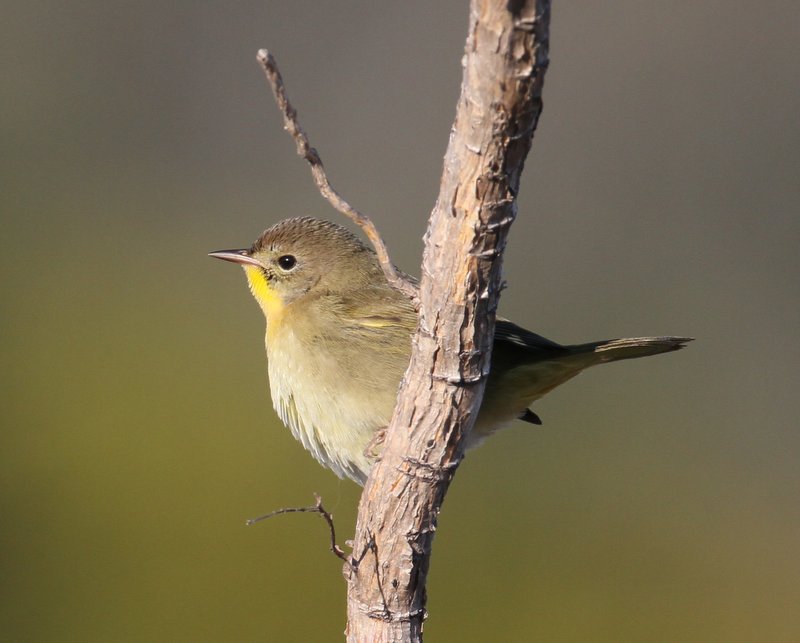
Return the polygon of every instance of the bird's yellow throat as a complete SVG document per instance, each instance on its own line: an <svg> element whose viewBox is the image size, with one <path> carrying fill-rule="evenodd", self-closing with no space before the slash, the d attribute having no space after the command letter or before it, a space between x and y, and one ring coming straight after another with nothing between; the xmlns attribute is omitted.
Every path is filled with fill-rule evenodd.
<svg viewBox="0 0 800 643"><path fill-rule="evenodd" d="M249 265L243 265L250 290L266 315L273 320L280 315L284 307L283 301L281 299L270 286L268 281L262 271L255 266Z"/></svg>

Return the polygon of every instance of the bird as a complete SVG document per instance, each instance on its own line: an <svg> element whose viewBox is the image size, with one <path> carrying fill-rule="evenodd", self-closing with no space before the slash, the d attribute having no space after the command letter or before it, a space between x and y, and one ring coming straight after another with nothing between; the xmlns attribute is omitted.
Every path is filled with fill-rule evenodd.
<svg viewBox="0 0 800 643"><path fill-rule="evenodd" d="M277 415L316 460L339 476L363 485L379 453L379 445L393 413L399 384L410 360L412 336L419 320L411 299L389 285L375 252L344 226L310 217L284 219L265 230L249 248L210 252L209 256L238 264L244 269L249 288L266 318L265 341L271 399ZM498 316L496 321L490 368L481 408L466 442L466 450L477 446L492 434L518 420L541 425L540 417L529 407L534 401L593 365L675 351L683 347L693 338L672 336L617 339L563 346Z"/></svg>

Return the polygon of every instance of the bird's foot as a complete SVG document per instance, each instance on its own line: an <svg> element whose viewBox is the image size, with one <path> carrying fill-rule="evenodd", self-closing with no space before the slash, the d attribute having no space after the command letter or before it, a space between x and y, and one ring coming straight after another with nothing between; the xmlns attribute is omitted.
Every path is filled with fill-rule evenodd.
<svg viewBox="0 0 800 643"><path fill-rule="evenodd" d="M383 428L376 431L368 443L363 452L366 457L372 460L379 460L382 450L382 446L385 441L387 429Z"/></svg>

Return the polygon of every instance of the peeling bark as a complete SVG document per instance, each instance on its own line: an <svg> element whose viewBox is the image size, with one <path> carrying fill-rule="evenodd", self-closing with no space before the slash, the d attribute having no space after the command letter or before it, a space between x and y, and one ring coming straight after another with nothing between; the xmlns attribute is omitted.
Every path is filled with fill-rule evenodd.
<svg viewBox="0 0 800 643"><path fill-rule="evenodd" d="M510 225L515 220L520 177L542 107L541 94L548 58L550 1L472 0L461 93L445 159L439 195L428 224L419 295L419 328L414 338L411 362L400 387L397 407L388 431L381 461L374 467L361 497L354 548L354 563L344 568L348 581L347 641L363 643L421 641L426 601L425 587L433 538L441 505L463 454L463 443L477 415L489 369L495 314L502 284L502 256Z"/></svg>

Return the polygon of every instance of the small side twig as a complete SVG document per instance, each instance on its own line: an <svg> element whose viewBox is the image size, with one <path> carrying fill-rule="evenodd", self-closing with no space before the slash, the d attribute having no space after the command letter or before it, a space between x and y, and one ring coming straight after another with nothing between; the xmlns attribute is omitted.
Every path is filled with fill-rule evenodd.
<svg viewBox="0 0 800 643"><path fill-rule="evenodd" d="M380 567L378 557L377 543L375 541L374 536L370 536L370 550L372 551L374 559L374 571L378 588L382 602L382 607L381 614L382 618L388 619L392 616L388 606L380 574Z"/></svg>
<svg viewBox="0 0 800 643"><path fill-rule="evenodd" d="M246 525L250 526L258 522L280 515L290 513L318 513L327 522L330 532L330 551L342 560L348 563L350 562L349 558L336 542L336 537L333 516L323 507L321 497L317 494L314 495L316 501L314 506L281 508L264 515L246 521Z"/></svg>
<svg viewBox="0 0 800 643"><path fill-rule="evenodd" d="M418 289L412 281L397 269L391 261L385 243L370 218L354 208L333 188L328 179L320 157L316 149L310 145L308 137L298 121L296 111L287 97L283 80L274 58L268 50L262 49L257 52L257 59L264 71L284 120L284 127L295 141L298 154L309 163L314 181L321 194L334 208L357 224L363 231L374 247L381 266L390 285L404 294L416 303L418 298Z"/></svg>

